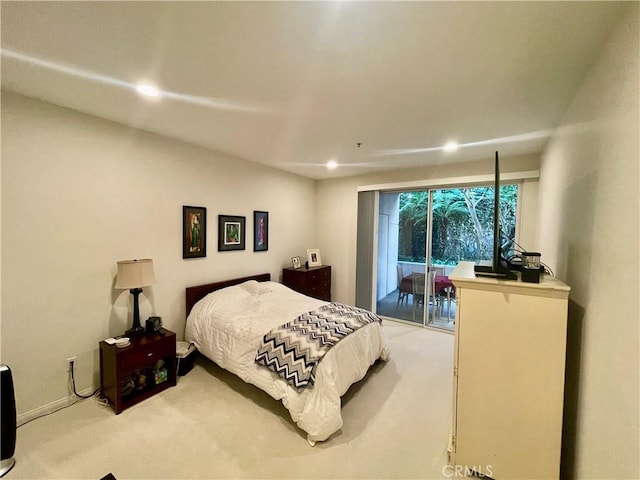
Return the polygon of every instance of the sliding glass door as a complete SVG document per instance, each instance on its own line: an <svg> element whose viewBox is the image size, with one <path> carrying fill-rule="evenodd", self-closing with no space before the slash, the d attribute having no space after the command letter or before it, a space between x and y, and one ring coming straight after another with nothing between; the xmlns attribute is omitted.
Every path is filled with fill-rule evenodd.
<svg viewBox="0 0 640 480"><path fill-rule="evenodd" d="M473 187L407 191L379 192L376 274L376 312L381 315L425 326L453 330L456 304L455 289L447 276L459 261L491 260L493 239L493 187ZM506 238L514 240L518 190L517 185L501 186L501 223Z"/></svg>

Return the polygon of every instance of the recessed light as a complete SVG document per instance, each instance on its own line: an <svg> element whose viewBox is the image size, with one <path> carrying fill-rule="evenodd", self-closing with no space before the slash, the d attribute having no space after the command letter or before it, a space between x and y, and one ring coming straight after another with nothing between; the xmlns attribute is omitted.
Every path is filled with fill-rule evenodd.
<svg viewBox="0 0 640 480"><path fill-rule="evenodd" d="M452 152L457 150L458 149L458 145L456 142L450 141L452 142L448 142L444 145L443 150L446 152Z"/></svg>
<svg viewBox="0 0 640 480"><path fill-rule="evenodd" d="M160 93L158 89L150 85L146 84L141 84L137 85L136 90L142 95L151 97L155 97L159 96Z"/></svg>
<svg viewBox="0 0 640 480"><path fill-rule="evenodd" d="M333 170L336 169L338 164L337 163L335 160L329 160L326 165L326 166L329 170Z"/></svg>

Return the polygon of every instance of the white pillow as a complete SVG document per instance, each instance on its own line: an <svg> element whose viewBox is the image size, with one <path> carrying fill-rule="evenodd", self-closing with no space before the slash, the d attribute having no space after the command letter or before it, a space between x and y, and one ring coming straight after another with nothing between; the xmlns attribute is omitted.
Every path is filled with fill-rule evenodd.
<svg viewBox="0 0 640 480"><path fill-rule="evenodd" d="M248 292L253 295L259 295L271 291L271 290L267 284L266 286L266 282L258 282L254 280L250 280L241 284L239 286Z"/></svg>

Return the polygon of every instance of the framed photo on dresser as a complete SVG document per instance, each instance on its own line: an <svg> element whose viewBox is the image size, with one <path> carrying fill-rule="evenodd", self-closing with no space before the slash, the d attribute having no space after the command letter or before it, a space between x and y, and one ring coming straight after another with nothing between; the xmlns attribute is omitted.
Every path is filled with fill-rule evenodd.
<svg viewBox="0 0 640 480"><path fill-rule="evenodd" d="M313 267L322 266L322 263L319 249L308 249L307 252L308 261L308 265L309 267Z"/></svg>

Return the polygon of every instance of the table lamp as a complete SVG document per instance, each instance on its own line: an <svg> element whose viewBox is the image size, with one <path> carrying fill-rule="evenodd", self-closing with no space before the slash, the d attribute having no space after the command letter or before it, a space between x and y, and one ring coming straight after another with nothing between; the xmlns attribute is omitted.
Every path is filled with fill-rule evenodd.
<svg viewBox="0 0 640 480"><path fill-rule="evenodd" d="M142 291L142 287L151 285L156 283L153 268L153 259L135 259L117 262L118 272L115 288L122 289L129 289L134 299L132 327L124 333L128 335L134 335L143 333L144 329L140 323L139 305L138 296Z"/></svg>

